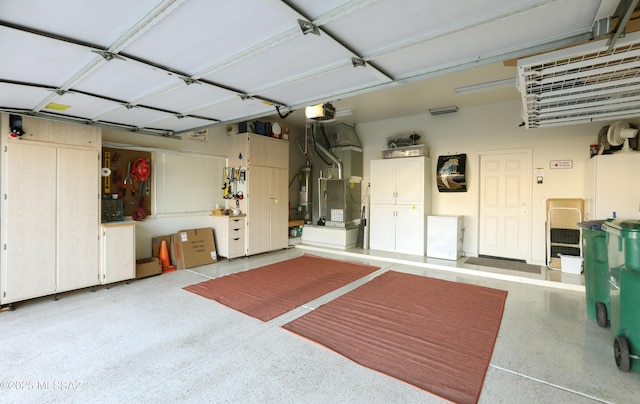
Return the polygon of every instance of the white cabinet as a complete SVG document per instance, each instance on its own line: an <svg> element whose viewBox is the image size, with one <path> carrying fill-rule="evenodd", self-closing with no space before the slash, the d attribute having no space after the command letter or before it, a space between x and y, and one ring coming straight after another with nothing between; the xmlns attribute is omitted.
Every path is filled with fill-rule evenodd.
<svg viewBox="0 0 640 404"><path fill-rule="evenodd" d="M100 220L99 203L100 169L100 133L98 128L87 128L80 132L75 125L41 121L33 118L25 118L24 127L27 132L22 139L10 139L3 121L2 132L2 181L1 232L2 244L0 274L0 303L5 304L99 284L99 234ZM55 133L61 133L60 140L71 144L49 143L57 138ZM3 114L2 120L9 119Z"/></svg>
<svg viewBox="0 0 640 404"><path fill-rule="evenodd" d="M412 158L384 159L385 160L372 160L370 172L371 182L371 203L396 204L412 204L425 205L426 187L431 185L427 182L429 173L430 159L423 157L414 157Z"/></svg>
<svg viewBox="0 0 640 404"><path fill-rule="evenodd" d="M371 249L418 255L425 255L425 240L426 216L430 210L430 191L431 187L430 176L430 159L426 157L414 157L398 159L372 160L370 174L371 178L370 232L369 240Z"/></svg>
<svg viewBox="0 0 640 404"><path fill-rule="evenodd" d="M427 221L427 256L430 257L455 260L462 256L463 231L462 224L463 223L462 216L428 216Z"/></svg>
<svg viewBox="0 0 640 404"><path fill-rule="evenodd" d="M284 249L288 247L288 177L289 145L288 141L247 133L234 136L230 150L228 161L230 168L246 167L245 193L243 199L239 201L239 206L242 212L246 214L245 227L245 246L246 256L279 249Z"/></svg>
<svg viewBox="0 0 640 404"><path fill-rule="evenodd" d="M631 152L629 153L616 153L609 155L598 155L589 159L586 169L585 190L585 220L601 220L610 218L615 210L617 218L628 219L640 219L640 188L637 184L637 177L640 172L640 153Z"/></svg>
<svg viewBox="0 0 640 404"><path fill-rule="evenodd" d="M230 259L243 256L245 255L245 216L212 216L212 227L214 231L217 255Z"/></svg>
<svg viewBox="0 0 640 404"><path fill-rule="evenodd" d="M102 224L102 243L101 256L100 283L105 285L135 278L136 267L135 250L135 223L129 222L124 222L120 223L114 223Z"/></svg>
<svg viewBox="0 0 640 404"><path fill-rule="evenodd" d="M371 233L370 240L370 247L371 249L418 255L424 255L424 211L422 205L394 205L372 204L369 224Z"/></svg>

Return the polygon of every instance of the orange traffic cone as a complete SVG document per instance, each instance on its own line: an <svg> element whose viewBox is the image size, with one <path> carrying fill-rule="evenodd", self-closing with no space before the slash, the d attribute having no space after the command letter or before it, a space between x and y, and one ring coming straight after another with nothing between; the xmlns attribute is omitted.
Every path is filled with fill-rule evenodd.
<svg viewBox="0 0 640 404"><path fill-rule="evenodd" d="M168 249L167 245L166 240L162 240L160 249L159 253L159 257L162 263L162 272L164 273L173 271L177 268L176 267L171 265L169 257Z"/></svg>

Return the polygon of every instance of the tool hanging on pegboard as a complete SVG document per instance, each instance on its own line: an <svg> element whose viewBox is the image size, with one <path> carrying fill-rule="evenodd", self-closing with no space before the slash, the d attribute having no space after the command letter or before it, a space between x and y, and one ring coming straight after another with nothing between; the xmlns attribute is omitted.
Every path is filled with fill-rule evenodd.
<svg viewBox="0 0 640 404"><path fill-rule="evenodd" d="M147 212L142 204L143 198L142 196L145 183L148 179L150 172L149 164L145 158L137 158L132 165L130 172L131 178L135 181L139 182L138 194L132 215L132 219L136 221L143 221L147 216Z"/></svg>
<svg viewBox="0 0 640 404"><path fill-rule="evenodd" d="M104 152L104 156L103 177L104 194L107 195L111 193L111 152Z"/></svg>

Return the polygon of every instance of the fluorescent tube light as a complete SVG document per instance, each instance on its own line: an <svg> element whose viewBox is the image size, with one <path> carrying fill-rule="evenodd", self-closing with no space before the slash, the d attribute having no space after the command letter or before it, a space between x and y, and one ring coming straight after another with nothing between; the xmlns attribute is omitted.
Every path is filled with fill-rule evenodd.
<svg viewBox="0 0 640 404"><path fill-rule="evenodd" d="M429 113L432 115L439 115L443 114L454 113L458 111L458 107L456 106L446 106L448 107L443 107L431 109L429 109Z"/></svg>
<svg viewBox="0 0 640 404"><path fill-rule="evenodd" d="M336 118L341 117L349 116L354 114L355 110L350 108L348 109L339 110L335 112L335 116Z"/></svg>

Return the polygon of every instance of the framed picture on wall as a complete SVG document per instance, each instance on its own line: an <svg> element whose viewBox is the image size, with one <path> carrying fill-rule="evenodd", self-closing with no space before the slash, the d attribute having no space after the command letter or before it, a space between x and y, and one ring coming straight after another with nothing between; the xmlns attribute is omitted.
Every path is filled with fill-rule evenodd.
<svg viewBox="0 0 640 404"><path fill-rule="evenodd" d="M439 192L467 192L465 172L466 174L466 154L459 154L457 155L439 156L437 166L437 186Z"/></svg>

